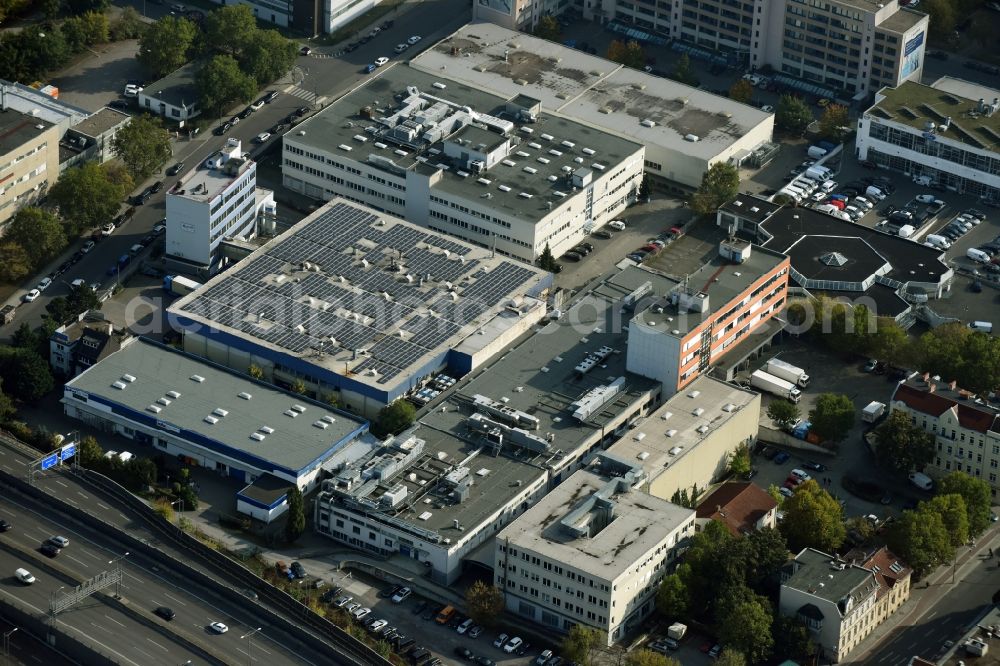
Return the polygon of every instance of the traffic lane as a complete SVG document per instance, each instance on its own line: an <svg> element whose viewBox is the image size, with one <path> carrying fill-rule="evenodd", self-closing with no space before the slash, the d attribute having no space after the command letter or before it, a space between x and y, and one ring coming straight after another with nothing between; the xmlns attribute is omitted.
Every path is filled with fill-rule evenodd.
<svg viewBox="0 0 1000 666"><path fill-rule="evenodd" d="M75 663L49 646L41 639L23 630L12 623L0 620L0 632L9 636L8 643L10 650L10 654L8 658L12 664L19 666L75 666Z"/></svg>
<svg viewBox="0 0 1000 666"><path fill-rule="evenodd" d="M208 663L182 647L171 642L158 632L98 599L92 597L57 615L55 621L79 641L93 646L100 651L113 655L119 662L137 666L154 665L175 666L189 659L194 663L203 664ZM36 616L45 617L48 613L50 598L61 590L71 586L5 550L0 549L0 571L8 572L0 581L0 595L13 600L30 609ZM37 578L34 584L24 585L15 579L12 572L23 566Z"/></svg>
<svg viewBox="0 0 1000 666"><path fill-rule="evenodd" d="M217 651L246 653L246 641L241 641L239 636L261 625L276 635L276 630L205 590L199 590L199 595L189 589L191 584L150 571L155 564L134 554L122 562L124 576L123 593L133 607L151 613L159 606L168 606L176 612L177 618L163 625L170 631L183 635L187 639ZM50 537L59 534L66 536L72 542L55 560L55 564L61 565L83 578L89 578L112 567L111 561L124 553L123 549L106 543L106 536L75 524L71 526L62 525L9 498L10 506L0 507L0 511L15 527L3 537L25 549L36 549ZM254 642L254 648L276 664L299 664L303 662L295 654L282 649L260 645L265 640L274 641L262 630ZM230 627L230 632L206 638L208 624L216 621L223 622ZM88 498L94 504L107 511L112 509L95 499ZM53 479L59 485L61 479Z"/></svg>

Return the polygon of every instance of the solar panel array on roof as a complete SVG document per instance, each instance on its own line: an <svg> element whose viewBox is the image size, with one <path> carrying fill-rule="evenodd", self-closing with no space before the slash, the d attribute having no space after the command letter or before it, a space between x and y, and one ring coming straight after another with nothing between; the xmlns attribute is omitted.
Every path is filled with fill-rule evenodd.
<svg viewBox="0 0 1000 666"><path fill-rule="evenodd" d="M535 279L538 273L502 258L489 271L479 259L466 259L472 248L403 224L384 225L377 215L340 202L296 231L246 260L236 271L205 289L180 308L300 355L311 349L334 353L338 349L359 353L360 363L352 368L352 373L366 373L380 383L387 383L432 350L437 350L469 323Z"/></svg>

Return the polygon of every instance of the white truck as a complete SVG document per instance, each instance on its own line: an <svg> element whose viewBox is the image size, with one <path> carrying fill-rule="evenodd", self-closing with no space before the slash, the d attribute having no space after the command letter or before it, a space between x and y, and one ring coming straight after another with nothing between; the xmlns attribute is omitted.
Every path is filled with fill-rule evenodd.
<svg viewBox="0 0 1000 666"><path fill-rule="evenodd" d="M867 423L874 423L886 412L886 404L876 401L871 401L864 409L862 413L862 420Z"/></svg>
<svg viewBox="0 0 1000 666"><path fill-rule="evenodd" d="M679 622L675 622L668 627L667 632L668 637L678 641L682 639L686 633L688 627L684 624Z"/></svg>
<svg viewBox="0 0 1000 666"><path fill-rule="evenodd" d="M923 490L931 490L933 487L933 480L928 476L920 472L911 472L908 477L910 482L915 486Z"/></svg>
<svg viewBox="0 0 1000 666"><path fill-rule="evenodd" d="M763 369L768 373L772 375L796 384L801 388L806 388L809 384L809 376L802 369L784 361L778 358L773 358L767 363Z"/></svg>
<svg viewBox="0 0 1000 666"><path fill-rule="evenodd" d="M790 401L794 403L798 403L801 397L801 392L792 383L761 370L757 370L751 376L751 386L760 390Z"/></svg>

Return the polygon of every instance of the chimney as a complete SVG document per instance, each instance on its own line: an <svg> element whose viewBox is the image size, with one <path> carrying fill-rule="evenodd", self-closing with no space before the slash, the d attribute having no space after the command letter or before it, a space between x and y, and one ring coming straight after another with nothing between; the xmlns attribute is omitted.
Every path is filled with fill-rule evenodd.
<svg viewBox="0 0 1000 666"><path fill-rule="evenodd" d="M935 393L937 387L935 383L930 383L928 386L928 393Z"/></svg>
<svg viewBox="0 0 1000 666"><path fill-rule="evenodd" d="M928 382L930 376L929 372L925 372L924 374L923 372L922 379L925 384L926 383Z"/></svg>
<svg viewBox="0 0 1000 666"><path fill-rule="evenodd" d="M955 391L957 386L957 380L953 380L949 383L948 387L949 385L950 390Z"/></svg>

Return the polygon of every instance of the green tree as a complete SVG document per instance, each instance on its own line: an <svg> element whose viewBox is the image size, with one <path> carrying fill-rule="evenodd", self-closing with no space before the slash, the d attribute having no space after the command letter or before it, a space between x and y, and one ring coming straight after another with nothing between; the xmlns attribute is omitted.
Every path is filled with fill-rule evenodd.
<svg viewBox="0 0 1000 666"><path fill-rule="evenodd" d="M714 212L721 206L736 196L739 190L739 172L736 166L726 162L716 162L704 173L700 187L691 198L691 208L700 215L706 215Z"/></svg>
<svg viewBox="0 0 1000 666"><path fill-rule="evenodd" d="M145 33L146 25L139 13L132 6L126 6L119 17L111 26L109 36L112 41L121 41L131 39L138 39Z"/></svg>
<svg viewBox="0 0 1000 666"><path fill-rule="evenodd" d="M814 119L812 111L802 99L791 95L782 95L777 104L775 112L775 124L777 129L794 134L801 134Z"/></svg>
<svg viewBox="0 0 1000 666"><path fill-rule="evenodd" d="M18 14L28 8L31 3L27 0L0 0L0 25L8 19Z"/></svg>
<svg viewBox="0 0 1000 666"><path fill-rule="evenodd" d="M969 539L969 516L963 497L958 494L948 494L944 495L938 495L918 507L919 511L931 511L938 514L941 518L952 545L957 548L965 544Z"/></svg>
<svg viewBox="0 0 1000 666"><path fill-rule="evenodd" d="M547 242L542 252L535 261L537 265L544 270L555 272L556 268L558 264L551 251L549 244Z"/></svg>
<svg viewBox="0 0 1000 666"><path fill-rule="evenodd" d="M138 60L153 76L159 78L176 70L188 62L189 56L198 33L198 28L194 23L180 16L165 16L145 29L139 41Z"/></svg>
<svg viewBox="0 0 1000 666"><path fill-rule="evenodd" d="M741 443L729 456L729 470L732 475L741 479L747 477L751 470L751 458L749 449L746 443Z"/></svg>
<svg viewBox="0 0 1000 666"><path fill-rule="evenodd" d="M824 110L819 121L819 132L822 137L838 143L842 141L845 134L850 128L850 121L847 107L836 104L830 104Z"/></svg>
<svg viewBox="0 0 1000 666"><path fill-rule="evenodd" d="M719 658L715 661L715 666L746 666L747 663L746 658L741 652L729 647L722 648Z"/></svg>
<svg viewBox="0 0 1000 666"><path fill-rule="evenodd" d="M726 645L744 654L751 663L763 663L772 651L774 642L771 632L772 619L770 605L766 597L752 595L723 610L718 627L720 640Z"/></svg>
<svg viewBox="0 0 1000 666"><path fill-rule="evenodd" d="M539 38L561 43L562 41L561 27L555 17L547 14L541 17L534 31L534 35Z"/></svg>
<svg viewBox="0 0 1000 666"><path fill-rule="evenodd" d="M32 269L32 261L26 249L18 243L6 240L0 243L0 281L9 284L17 283L30 274Z"/></svg>
<svg viewBox="0 0 1000 666"><path fill-rule="evenodd" d="M306 526L306 521L304 501L301 491L297 486L293 486L289 490L286 496L287 506L287 519L285 525L284 534L286 542L293 543L305 532Z"/></svg>
<svg viewBox="0 0 1000 666"><path fill-rule="evenodd" d="M950 0L924 0L920 6L920 11L929 15L929 25L930 37L937 43L949 42L955 30L956 24L956 11L955 4Z"/></svg>
<svg viewBox="0 0 1000 666"><path fill-rule="evenodd" d="M258 30L256 20L251 9L247 5L236 4L222 7L208 14L202 26L204 43L217 53L239 57L250 43Z"/></svg>
<svg viewBox="0 0 1000 666"><path fill-rule="evenodd" d="M796 490L792 497L786 499L782 506L785 516L781 524L781 532L785 537L791 550L795 553L808 546L829 553L834 552L844 541L846 534L840 504L812 479L801 484Z"/></svg>
<svg viewBox="0 0 1000 666"><path fill-rule="evenodd" d="M49 200L59 206L61 216L69 223L68 234L75 235L85 230L97 227L112 219L117 213L126 195L132 188L132 180L122 169L111 163L104 164L88 161L77 167L72 167L61 174L59 179L50 190Z"/></svg>
<svg viewBox="0 0 1000 666"><path fill-rule="evenodd" d="M63 0L63 6L70 14L77 15L89 12L98 12L102 13L109 8L109 0Z"/></svg>
<svg viewBox="0 0 1000 666"><path fill-rule="evenodd" d="M664 618L669 621L687 617L689 606L689 592L685 578L690 576L690 566L682 563L675 572L664 577L658 588L656 598L656 608Z"/></svg>
<svg viewBox="0 0 1000 666"><path fill-rule="evenodd" d="M39 345L39 341L38 336L28 323L24 322L19 327L14 333L11 339L11 346L18 348L29 349L38 351Z"/></svg>
<svg viewBox="0 0 1000 666"><path fill-rule="evenodd" d="M0 424L5 424L16 415L16 408L11 398L2 391L2 387L0 390ZM2 386L2 380L0 380L0 388Z"/></svg>
<svg viewBox="0 0 1000 666"><path fill-rule="evenodd" d="M560 653L565 659L587 666L591 663L590 655L592 650L602 644L606 645L606 640L602 632L596 629L579 624L575 624L570 629L567 635L562 641Z"/></svg>
<svg viewBox="0 0 1000 666"><path fill-rule="evenodd" d="M896 366L904 366L912 360L913 346L906 332L890 317L879 317L876 321L876 325L870 336L870 343L869 350L875 358L885 359L890 364Z"/></svg>
<svg viewBox="0 0 1000 666"><path fill-rule="evenodd" d="M990 488L986 481L968 475L962 472L954 471L938 481L938 491L939 495L958 494L963 498L968 514L968 527L969 535L974 538L983 533L989 525L991 518L991 495Z"/></svg>
<svg viewBox="0 0 1000 666"><path fill-rule="evenodd" d="M845 521L845 526L848 534L859 543L866 543L872 539L876 533L876 525L866 516L852 516Z"/></svg>
<svg viewBox="0 0 1000 666"><path fill-rule="evenodd" d="M112 139L111 146L113 153L123 162L134 182L141 182L162 168L172 155L169 132L163 127L159 118L143 114L132 118L131 122L120 128Z"/></svg>
<svg viewBox="0 0 1000 666"><path fill-rule="evenodd" d="M811 658L815 651L815 646L808 629L802 621L796 617L785 616L780 614L775 617L772 629L775 650L774 657L776 661L792 660L798 663L811 663Z"/></svg>
<svg viewBox="0 0 1000 666"><path fill-rule="evenodd" d="M609 46L607 57L613 61L635 69L644 69L646 62L646 56L640 44L633 40L626 42L618 40L614 40Z"/></svg>
<svg viewBox="0 0 1000 666"><path fill-rule="evenodd" d="M681 664L677 659L646 649L639 649L628 654L625 659L625 666L681 666Z"/></svg>
<svg viewBox="0 0 1000 666"><path fill-rule="evenodd" d="M35 350L8 348L0 348L0 380L5 391L12 397L20 401L30 403L36 403L53 389L54 383L47 361L37 354Z"/></svg>
<svg viewBox="0 0 1000 666"><path fill-rule="evenodd" d="M276 30L258 30L247 45L240 61L242 70L255 79L258 84L265 84L275 80L288 73L294 64L298 54L298 46L292 41L286 38Z"/></svg>
<svg viewBox="0 0 1000 666"><path fill-rule="evenodd" d="M398 434L411 426L415 420L416 414L415 407L408 400L399 399L383 408L379 413L377 423L382 433L386 435L393 435Z"/></svg>
<svg viewBox="0 0 1000 666"><path fill-rule="evenodd" d="M728 95L733 100L746 104L750 103L754 95L754 89L752 84L746 79L740 78L729 88Z"/></svg>
<svg viewBox="0 0 1000 666"><path fill-rule="evenodd" d="M856 421L856 412L853 402L846 394L824 393L818 396L814 407L809 413L809 419L812 424L811 430L824 439L834 441L843 441Z"/></svg>
<svg viewBox="0 0 1000 666"><path fill-rule="evenodd" d="M933 436L912 423L908 415L901 411L893 411L885 421L875 429L875 453L880 463L894 470L905 473L914 470L921 470L934 459L935 451L935 441Z"/></svg>
<svg viewBox="0 0 1000 666"><path fill-rule="evenodd" d="M465 597L467 611L469 615L476 623L489 627L495 626L499 620L504 609L504 598L502 590L492 585L489 585L478 579L468 588Z"/></svg>
<svg viewBox="0 0 1000 666"><path fill-rule="evenodd" d="M241 71L239 64L232 56L226 55L214 57L196 73L195 80L202 108L212 113L219 113L232 104L249 102L256 92L257 87L254 79ZM232 5L222 9L240 7L247 9L245 5Z"/></svg>
<svg viewBox="0 0 1000 666"><path fill-rule="evenodd" d="M109 24L106 14L95 12L88 12L79 16L66 19L60 27L68 48L74 52L78 52L89 46L105 43L109 40Z"/></svg>
<svg viewBox="0 0 1000 666"><path fill-rule="evenodd" d="M89 285L82 285L78 287L71 287L70 291L65 300L67 313L70 319L75 319L80 314L89 310L96 310L100 309L101 305L96 293Z"/></svg>
<svg viewBox="0 0 1000 666"><path fill-rule="evenodd" d="M899 555L914 571L918 576L922 576L941 564L952 561L955 551L941 516L935 512L925 508L924 510L904 511L901 516L888 531L887 541L892 551Z"/></svg>
<svg viewBox="0 0 1000 666"><path fill-rule="evenodd" d="M252 364L248 367L247 374L253 378L259 380L263 379L264 374L261 367L255 364Z"/></svg>
<svg viewBox="0 0 1000 666"><path fill-rule="evenodd" d="M800 411L797 405L787 400L772 400L769 405L766 412L768 417L781 429L785 429L798 422L800 415Z"/></svg>
<svg viewBox="0 0 1000 666"><path fill-rule="evenodd" d="M651 196L651 186L648 174L644 174L640 182L640 186L638 192L638 199L643 202L648 202Z"/></svg>
<svg viewBox="0 0 1000 666"><path fill-rule="evenodd" d="M687 85L696 86L699 84L699 80L691 67L689 55L683 52L678 59L670 78Z"/></svg>
<svg viewBox="0 0 1000 666"><path fill-rule="evenodd" d="M38 267L53 257L66 246L67 240L62 225L56 216L44 209L29 206L18 211L10 221L5 231L5 240L15 243L24 248L32 265Z"/></svg>
<svg viewBox="0 0 1000 666"><path fill-rule="evenodd" d="M786 498L780 492L778 485L773 483L768 485L767 491L770 496L781 506Z"/></svg>
<svg viewBox="0 0 1000 666"><path fill-rule="evenodd" d="M86 467L91 467L103 459L104 453L103 449L94 436L88 435L81 439L79 445L77 453L79 457L79 462Z"/></svg>
<svg viewBox="0 0 1000 666"><path fill-rule="evenodd" d="M734 554L744 574L742 578L753 591L764 595L771 580L789 559L788 545L782 533L775 528L763 528L752 532L733 542Z"/></svg>

